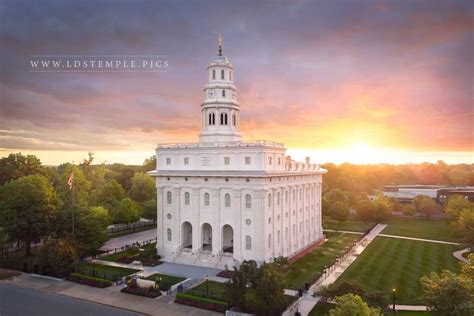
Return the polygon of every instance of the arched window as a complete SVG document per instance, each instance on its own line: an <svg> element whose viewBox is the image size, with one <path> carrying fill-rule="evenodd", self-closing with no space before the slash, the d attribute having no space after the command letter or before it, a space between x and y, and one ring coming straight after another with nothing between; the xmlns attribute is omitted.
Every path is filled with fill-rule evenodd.
<svg viewBox="0 0 474 316"><path fill-rule="evenodd" d="M226 193L228 194L225 194L225 207L230 207L231 205L231 198L230 194Z"/></svg>
<svg viewBox="0 0 474 316"><path fill-rule="evenodd" d="M286 227L285 230L285 239L288 240L288 227Z"/></svg>
<svg viewBox="0 0 474 316"><path fill-rule="evenodd" d="M251 250L252 246L252 244L251 246L252 241L250 236L246 236L245 239L246 250Z"/></svg>
<svg viewBox="0 0 474 316"><path fill-rule="evenodd" d="M229 81L232 81L232 71L229 71Z"/></svg>
<svg viewBox="0 0 474 316"><path fill-rule="evenodd" d="M215 81L216 77L216 72L214 68L212 71L212 79L214 79Z"/></svg>
<svg viewBox="0 0 474 316"><path fill-rule="evenodd" d="M171 191L168 191L167 194L167 204L172 204L172 195Z"/></svg>
<svg viewBox="0 0 474 316"><path fill-rule="evenodd" d="M268 248L271 248L271 234L268 234Z"/></svg>
<svg viewBox="0 0 474 316"><path fill-rule="evenodd" d="M170 243L172 240L172 230L168 228L167 231L167 239Z"/></svg>
<svg viewBox="0 0 474 316"><path fill-rule="evenodd" d="M209 193L205 193L204 196L204 204L205 206L209 206L210 204L210 197Z"/></svg>
<svg viewBox="0 0 474 316"><path fill-rule="evenodd" d="M228 125L228 117L227 113L224 113L224 125Z"/></svg>
<svg viewBox="0 0 474 316"><path fill-rule="evenodd" d="M288 203L288 191L285 191L285 202Z"/></svg>
<svg viewBox="0 0 474 316"><path fill-rule="evenodd" d="M277 205L281 204L280 203L280 192L278 192L277 197Z"/></svg>
<svg viewBox="0 0 474 316"><path fill-rule="evenodd" d="M245 198L245 202L246 208L251 208L252 206L252 199L250 194L246 194Z"/></svg>
<svg viewBox="0 0 474 316"><path fill-rule="evenodd" d="M280 243L280 230L278 230L277 233L277 242Z"/></svg>
<svg viewBox="0 0 474 316"><path fill-rule="evenodd" d="M296 192L294 188L293 191L293 202L295 202Z"/></svg>
<svg viewBox="0 0 474 316"><path fill-rule="evenodd" d="M272 223L271 222L271 217L269 217L268 220L268 224Z"/></svg>
<svg viewBox="0 0 474 316"><path fill-rule="evenodd" d="M220 125L224 125L224 113L221 113L220 116Z"/></svg>
<svg viewBox="0 0 474 316"><path fill-rule="evenodd" d="M226 90L222 90L222 97L226 97Z"/></svg>
<svg viewBox="0 0 474 316"><path fill-rule="evenodd" d="M215 113L212 113L212 125L215 125Z"/></svg>
<svg viewBox="0 0 474 316"><path fill-rule="evenodd" d="M189 192L185 192L184 198L185 202L185 205L189 205L190 203L190 194Z"/></svg>
<svg viewBox="0 0 474 316"><path fill-rule="evenodd" d="M212 125L212 113L209 113L208 118L208 125Z"/></svg>
<svg viewBox="0 0 474 316"><path fill-rule="evenodd" d="M221 79L223 80L225 77L225 71L223 70L221 70Z"/></svg>
<svg viewBox="0 0 474 316"><path fill-rule="evenodd" d="M233 116L233 125L236 126L236 117L234 113Z"/></svg>
<svg viewBox="0 0 474 316"><path fill-rule="evenodd" d="M268 195L268 207L271 207L272 203L271 198L272 200L272 196L270 192Z"/></svg>

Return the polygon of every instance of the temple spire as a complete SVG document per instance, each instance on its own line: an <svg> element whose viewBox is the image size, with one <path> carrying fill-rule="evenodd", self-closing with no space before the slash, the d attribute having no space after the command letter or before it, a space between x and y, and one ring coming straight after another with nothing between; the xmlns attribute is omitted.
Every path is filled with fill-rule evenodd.
<svg viewBox="0 0 474 316"><path fill-rule="evenodd" d="M218 55L221 56L222 56L222 35L220 34L218 34Z"/></svg>

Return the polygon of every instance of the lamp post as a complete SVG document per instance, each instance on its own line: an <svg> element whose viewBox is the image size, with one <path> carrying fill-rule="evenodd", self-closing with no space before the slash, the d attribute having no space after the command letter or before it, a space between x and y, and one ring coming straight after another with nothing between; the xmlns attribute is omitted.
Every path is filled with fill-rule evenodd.
<svg viewBox="0 0 474 316"><path fill-rule="evenodd" d="M392 308L394 312L396 311L395 306L395 298L396 288L393 288L392 291L392 304L393 304Z"/></svg>

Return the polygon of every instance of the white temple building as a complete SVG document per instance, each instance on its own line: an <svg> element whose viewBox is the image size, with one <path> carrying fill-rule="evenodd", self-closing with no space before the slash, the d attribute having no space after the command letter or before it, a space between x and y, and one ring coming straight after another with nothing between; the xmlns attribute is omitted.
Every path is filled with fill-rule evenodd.
<svg viewBox="0 0 474 316"><path fill-rule="evenodd" d="M286 150L283 144L267 141L257 141L243 142L240 130L240 106L237 100L237 89L234 84L234 70L232 65L222 53L222 42L219 38L218 55L209 62L206 72L207 80L203 90L204 101L201 106L201 131L198 143L159 144L156 150L157 168L148 174L156 178L157 196L157 251L164 261L219 268L236 265L243 260L254 260L259 263L268 262L279 256L292 257L311 248L323 239L321 208L322 175L327 172L316 164L311 164L308 157L305 162L296 162L284 154Z"/></svg>

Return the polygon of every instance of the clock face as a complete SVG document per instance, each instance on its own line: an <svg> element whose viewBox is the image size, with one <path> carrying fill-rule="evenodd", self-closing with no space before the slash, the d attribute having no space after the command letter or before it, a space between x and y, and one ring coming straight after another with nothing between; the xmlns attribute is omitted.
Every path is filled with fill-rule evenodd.
<svg viewBox="0 0 474 316"><path fill-rule="evenodd" d="M208 97L210 98L214 98L215 94L215 92L211 90L209 91L208 92Z"/></svg>

